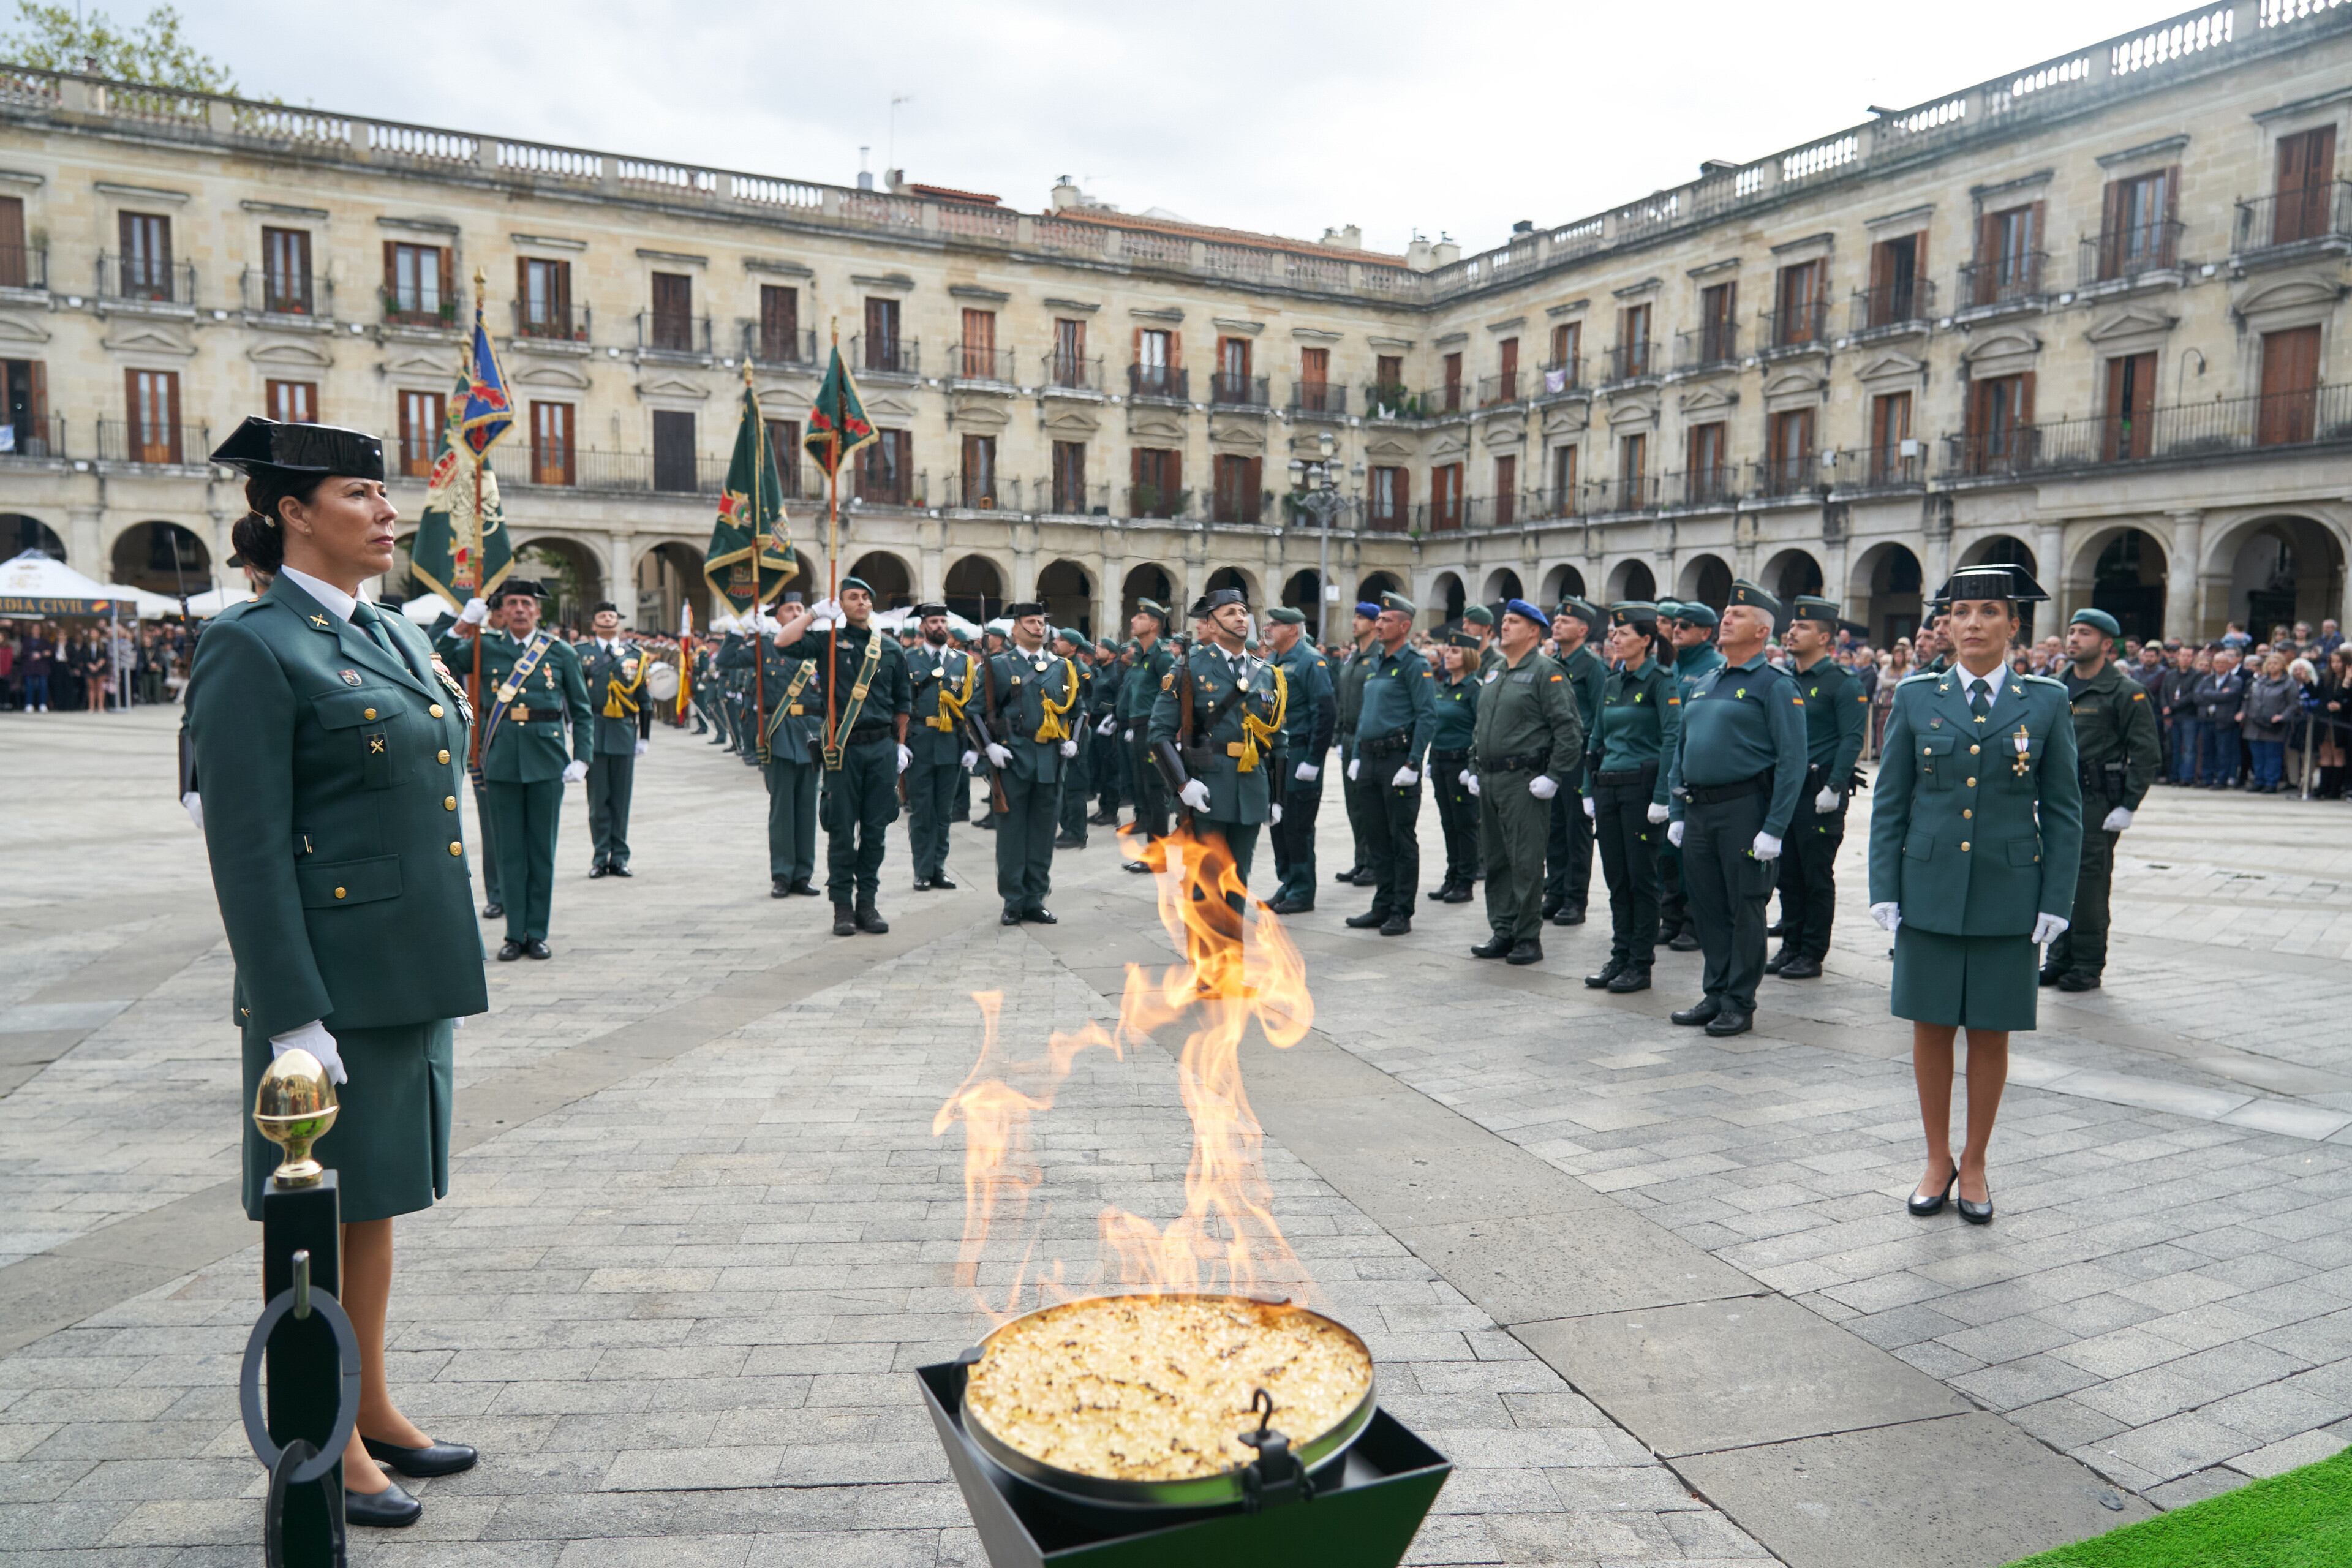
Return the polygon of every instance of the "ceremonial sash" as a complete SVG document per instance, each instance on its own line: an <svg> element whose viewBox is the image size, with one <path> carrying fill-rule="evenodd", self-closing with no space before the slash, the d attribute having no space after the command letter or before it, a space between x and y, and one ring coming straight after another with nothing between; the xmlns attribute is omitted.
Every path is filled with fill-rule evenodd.
<svg viewBox="0 0 2352 1568"><path fill-rule="evenodd" d="M1271 719L1261 719L1244 704L1242 712L1244 741L1239 743L1237 771L1244 773L1255 771L1263 755L1270 752L1286 714L1287 698L1286 676L1278 666L1273 671L1276 680L1274 710Z"/></svg>
<svg viewBox="0 0 2352 1568"><path fill-rule="evenodd" d="M794 715L803 692L814 672L815 659L802 659L800 668L794 674L777 707L768 717L764 738L771 740L784 718ZM806 762L803 755L799 761Z"/></svg>
<svg viewBox="0 0 2352 1568"><path fill-rule="evenodd" d="M977 661L967 655L961 691L950 694L943 680L939 687L938 700L939 713L925 721L928 727L952 733L961 726L976 683Z"/></svg>
<svg viewBox="0 0 2352 1568"><path fill-rule="evenodd" d="M507 679L495 689L494 699L484 720L480 755L486 759L509 708L543 660L552 640L551 633L543 629L536 632L509 672ZM468 767L473 782L478 786L484 780L478 760ZM478 639L474 651L478 660L482 655Z"/></svg>
<svg viewBox="0 0 2352 1568"><path fill-rule="evenodd" d="M1065 658L1061 662L1065 670L1066 696L1058 703L1045 694L1041 687L1038 694L1044 718L1034 737L1039 742L1055 742L1070 738L1071 732L1065 716L1076 700L1080 690L1078 676L1073 661Z"/></svg>
<svg viewBox="0 0 2352 1568"><path fill-rule="evenodd" d="M615 654L616 660L624 662L634 657L637 663L637 674L634 679L625 684L616 673L608 678L606 700L603 710L603 717L609 719L635 718L641 706L635 694L642 688L646 675L646 662L640 650L625 647Z"/></svg>
<svg viewBox="0 0 2352 1568"><path fill-rule="evenodd" d="M823 749L825 771L840 771L844 755L841 738L854 728L864 706L881 658L884 635L878 631L869 631L867 647L846 704L837 714L834 729Z"/></svg>

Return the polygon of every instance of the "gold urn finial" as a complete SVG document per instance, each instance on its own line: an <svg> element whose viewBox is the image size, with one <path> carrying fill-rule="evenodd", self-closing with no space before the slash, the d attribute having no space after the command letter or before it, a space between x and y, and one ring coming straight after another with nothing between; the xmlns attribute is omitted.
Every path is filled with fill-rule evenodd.
<svg viewBox="0 0 2352 1568"><path fill-rule="evenodd" d="M294 1048L277 1058L262 1075L256 1096L254 1121L261 1135L280 1145L287 1156L272 1175L273 1184L281 1188L301 1187L319 1184L325 1170L310 1154L311 1146L333 1126L339 1113L339 1102L331 1079L321 1063L307 1050Z"/></svg>

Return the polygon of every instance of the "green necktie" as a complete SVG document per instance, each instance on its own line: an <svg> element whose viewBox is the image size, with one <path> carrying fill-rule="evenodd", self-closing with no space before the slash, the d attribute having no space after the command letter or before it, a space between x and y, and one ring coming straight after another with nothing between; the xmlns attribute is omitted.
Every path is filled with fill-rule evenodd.
<svg viewBox="0 0 2352 1568"><path fill-rule="evenodd" d="M383 627L379 614L373 606L363 601L358 601L354 604L352 619L381 650L396 658L398 655Z"/></svg>
<svg viewBox="0 0 2352 1568"><path fill-rule="evenodd" d="M1970 683L1970 709L1979 723L1989 718L1990 708L1990 681L1979 677Z"/></svg>

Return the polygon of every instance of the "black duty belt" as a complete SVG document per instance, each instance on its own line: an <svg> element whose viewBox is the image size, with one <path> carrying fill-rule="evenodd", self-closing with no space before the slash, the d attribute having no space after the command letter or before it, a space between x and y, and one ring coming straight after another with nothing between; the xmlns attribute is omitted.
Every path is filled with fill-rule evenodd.
<svg viewBox="0 0 2352 1568"><path fill-rule="evenodd" d="M1771 773L1768 771L1743 781L1714 786L1688 786L1685 792L1687 805L1699 805L1717 804L1768 791L1771 781Z"/></svg>
<svg viewBox="0 0 2352 1568"><path fill-rule="evenodd" d="M1482 759L1480 771L1490 773L1543 772L1549 768L1549 752L1532 752L1509 755L1489 760Z"/></svg>
<svg viewBox="0 0 2352 1568"><path fill-rule="evenodd" d="M1647 763L1632 769L1612 770L1597 770L1592 776L1597 787L1611 788L1654 785L1657 769L1656 763Z"/></svg>
<svg viewBox="0 0 2352 1568"><path fill-rule="evenodd" d="M891 738L895 728L893 721L886 721L873 723L860 723L852 727L847 735L848 742L852 743L866 743Z"/></svg>
<svg viewBox="0 0 2352 1568"><path fill-rule="evenodd" d="M1468 748L1454 748L1441 749L1433 746L1427 754L1433 764L1450 765L1465 761L1469 755Z"/></svg>
<svg viewBox="0 0 2352 1568"><path fill-rule="evenodd" d="M562 718L562 710L543 709L536 710L519 704L512 704L508 707L505 716L509 721L520 723L526 723L533 721L552 721Z"/></svg>
<svg viewBox="0 0 2352 1568"><path fill-rule="evenodd" d="M1360 756L1375 757L1402 754L1409 751L1412 733L1408 730L1375 738L1359 738L1356 743L1356 750Z"/></svg>

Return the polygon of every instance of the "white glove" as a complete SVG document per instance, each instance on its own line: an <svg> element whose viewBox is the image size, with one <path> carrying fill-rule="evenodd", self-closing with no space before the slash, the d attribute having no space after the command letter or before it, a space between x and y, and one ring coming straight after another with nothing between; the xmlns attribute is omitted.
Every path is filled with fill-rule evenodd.
<svg viewBox="0 0 2352 1568"><path fill-rule="evenodd" d="M1107 717L1097 727L1096 732L1102 737L1108 738L1113 734L1117 727L1116 718Z"/></svg>
<svg viewBox="0 0 2352 1568"><path fill-rule="evenodd" d="M1667 837L1670 844L1679 849L1684 843L1686 823L1675 821L1669 824L1667 829Z"/></svg>
<svg viewBox="0 0 2352 1568"><path fill-rule="evenodd" d="M968 773L974 769L978 761L978 752L967 749L960 756L960 765Z"/></svg>
<svg viewBox="0 0 2352 1568"><path fill-rule="evenodd" d="M911 763L912 757L911 749L903 743L898 743L896 748L897 757L897 770L900 773L905 772Z"/></svg>
<svg viewBox="0 0 2352 1568"><path fill-rule="evenodd" d="M1769 862L1777 858L1781 854L1781 840L1759 830L1752 840L1750 853L1758 860Z"/></svg>
<svg viewBox="0 0 2352 1568"><path fill-rule="evenodd" d="M1350 759L1346 769L1346 777L1350 782L1356 781L1359 776L1360 765L1360 759Z"/></svg>
<svg viewBox="0 0 2352 1568"><path fill-rule="evenodd" d="M1474 798L1481 796L1481 784L1477 775L1465 769L1460 777L1462 782Z"/></svg>
<svg viewBox="0 0 2352 1568"><path fill-rule="evenodd" d="M1549 802L1557 795L1559 788L1557 781L1548 774L1538 774L1529 781L1528 793L1539 801Z"/></svg>
<svg viewBox="0 0 2352 1568"><path fill-rule="evenodd" d="M1269 825L1279 825L1283 816L1283 806L1278 804L1269 804Z"/></svg>
<svg viewBox="0 0 2352 1568"><path fill-rule="evenodd" d="M1301 762L1294 770L1294 777L1297 782L1307 783L1315 782L1319 776L1319 764Z"/></svg>
<svg viewBox="0 0 2352 1568"><path fill-rule="evenodd" d="M204 825L200 793L192 791L181 796L181 803L199 832L203 831Z"/></svg>
<svg viewBox="0 0 2352 1568"><path fill-rule="evenodd" d="M1834 814L1838 807L1840 797L1835 788L1825 786L1815 797L1814 804L1816 813L1823 815Z"/></svg>
<svg viewBox="0 0 2352 1568"><path fill-rule="evenodd" d="M634 742L634 754L640 757L648 753L650 749L649 740L640 738Z"/></svg>
<svg viewBox="0 0 2352 1568"><path fill-rule="evenodd" d="M1131 727L1123 731L1123 740L1131 742L1135 740L1135 731Z"/></svg>
<svg viewBox="0 0 2352 1568"><path fill-rule="evenodd" d="M1409 766L1402 766L1391 778L1391 786L1399 789L1409 787L1418 784L1420 777L1419 772Z"/></svg>
<svg viewBox="0 0 2352 1568"><path fill-rule="evenodd" d="M1646 809L1646 820L1652 825L1664 823L1670 815L1669 809L1665 805L1653 802Z"/></svg>
<svg viewBox="0 0 2352 1568"><path fill-rule="evenodd" d="M2130 828L2135 816L2131 809L2118 806L2111 810L2101 824L2102 831L2120 832Z"/></svg>
<svg viewBox="0 0 2352 1568"><path fill-rule="evenodd" d="M334 1038L318 1020L294 1030L272 1037L270 1042L273 1060L293 1048L305 1050L319 1060L334 1084L347 1084L348 1078Z"/></svg>
<svg viewBox="0 0 2352 1568"><path fill-rule="evenodd" d="M1197 812L1205 812L1211 807L1209 788L1203 781L1197 779L1188 781L1180 792L1179 798L1192 809Z"/></svg>
<svg viewBox="0 0 2352 1568"><path fill-rule="evenodd" d="M996 742L990 742L985 748L988 758L993 765L1000 769L1010 766L1012 754L1007 747Z"/></svg>
<svg viewBox="0 0 2352 1568"><path fill-rule="evenodd" d="M813 609L809 630L822 631L845 625L845 617L834 601L827 600L822 602Z"/></svg>
<svg viewBox="0 0 2352 1568"><path fill-rule="evenodd" d="M1581 809L1588 819L1597 823L1597 800L1591 796L1585 796L1581 802Z"/></svg>
<svg viewBox="0 0 2352 1568"><path fill-rule="evenodd" d="M2032 937L2033 943L2038 946L2046 945L2069 929L2071 922L2067 918L2045 912L2038 916Z"/></svg>
<svg viewBox="0 0 2352 1568"><path fill-rule="evenodd" d="M1902 922L1899 903L1894 900L1872 904L1869 908L1869 912L1874 921L1883 929L1891 934L1896 931Z"/></svg>
<svg viewBox="0 0 2352 1568"><path fill-rule="evenodd" d="M457 625L478 626L486 624L488 615L488 607L485 600L479 597L468 598L457 618Z"/></svg>
<svg viewBox="0 0 2352 1568"><path fill-rule="evenodd" d="M1059 744L1060 755L1066 759L1074 758L1078 749L1078 743L1075 738L1064 739Z"/></svg>
<svg viewBox="0 0 2352 1568"><path fill-rule="evenodd" d="M562 774L562 782L568 784L577 783L584 779L588 772L588 763L575 760L567 764Z"/></svg>

